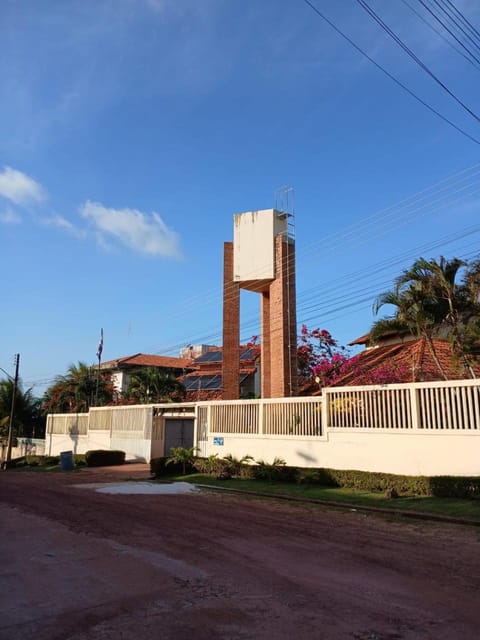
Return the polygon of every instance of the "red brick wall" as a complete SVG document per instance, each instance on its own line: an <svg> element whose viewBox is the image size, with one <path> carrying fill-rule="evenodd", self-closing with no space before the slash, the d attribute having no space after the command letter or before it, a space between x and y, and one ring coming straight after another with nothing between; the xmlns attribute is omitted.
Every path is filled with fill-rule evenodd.
<svg viewBox="0 0 480 640"><path fill-rule="evenodd" d="M278 235L275 240L275 279L266 290L261 291L261 318L262 322L261 337L261 394L264 398L289 397L297 395L297 356L295 262L295 244ZM233 280L233 243L224 243L224 295L223 318L223 362L222 366L223 386L223 399L239 399L239 386L240 304L240 285ZM265 284L259 282L258 292L265 288Z"/></svg>
<svg viewBox="0 0 480 640"><path fill-rule="evenodd" d="M233 264L233 242L226 242L224 245L224 289L223 312L223 357L222 368L223 390L223 399L238 399L240 393L239 384L240 380L239 367L240 321L240 292L238 283L234 283Z"/></svg>
<svg viewBox="0 0 480 640"><path fill-rule="evenodd" d="M261 293L261 394L262 398L267 398L271 397L271 346L270 323L270 293L269 291Z"/></svg>
<svg viewBox="0 0 480 640"><path fill-rule="evenodd" d="M297 394L297 373L296 350L297 346L296 323L295 263L294 244L281 236L276 236L275 243L276 276L270 287L270 348L271 352L270 365L270 397L289 397Z"/></svg>

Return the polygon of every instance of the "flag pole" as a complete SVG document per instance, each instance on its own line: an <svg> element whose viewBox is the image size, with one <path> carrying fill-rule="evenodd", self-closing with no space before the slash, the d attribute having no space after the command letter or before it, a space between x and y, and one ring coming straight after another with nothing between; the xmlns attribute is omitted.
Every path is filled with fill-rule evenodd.
<svg viewBox="0 0 480 640"><path fill-rule="evenodd" d="M103 328L101 328L100 337L97 350L98 366L97 370L96 383L95 406L98 406L98 397L99 383L100 371L101 359L103 348Z"/></svg>

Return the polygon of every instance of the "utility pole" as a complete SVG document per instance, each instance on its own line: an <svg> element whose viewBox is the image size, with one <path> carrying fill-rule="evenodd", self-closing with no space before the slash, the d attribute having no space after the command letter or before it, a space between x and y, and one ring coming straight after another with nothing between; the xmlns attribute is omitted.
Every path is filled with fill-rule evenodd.
<svg viewBox="0 0 480 640"><path fill-rule="evenodd" d="M6 457L3 466L4 470L8 468L8 464L11 460L11 454L13 438L13 428L14 418L15 404L16 392L18 383L20 354L16 354L14 359L15 367L15 374L13 382L12 396L10 417L8 435Z"/></svg>

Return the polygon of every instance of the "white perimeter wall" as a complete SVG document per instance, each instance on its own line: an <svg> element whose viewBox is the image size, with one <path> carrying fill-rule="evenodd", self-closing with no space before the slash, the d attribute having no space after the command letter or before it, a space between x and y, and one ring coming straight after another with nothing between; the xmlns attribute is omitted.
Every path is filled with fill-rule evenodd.
<svg viewBox="0 0 480 640"><path fill-rule="evenodd" d="M408 475L447 475L480 476L480 434L443 434L348 432L328 432L326 437L283 438L279 436L222 435L224 446L214 445L214 439L219 435L209 435L207 442L202 443L202 453L207 456L215 454L221 457L231 454L239 458L245 455L251 455L256 461L261 459L269 463L276 457L284 459L288 465L309 468L353 469L357 470Z"/></svg>
<svg viewBox="0 0 480 640"><path fill-rule="evenodd" d="M81 454L93 449L110 449L110 431L93 431L86 435L46 434L45 455L58 455L64 451L71 451L75 454Z"/></svg>
<svg viewBox="0 0 480 640"><path fill-rule="evenodd" d="M152 444L150 439L123 437L117 437L113 435L111 439L110 449L115 450L125 451L127 460L150 461L150 456Z"/></svg>

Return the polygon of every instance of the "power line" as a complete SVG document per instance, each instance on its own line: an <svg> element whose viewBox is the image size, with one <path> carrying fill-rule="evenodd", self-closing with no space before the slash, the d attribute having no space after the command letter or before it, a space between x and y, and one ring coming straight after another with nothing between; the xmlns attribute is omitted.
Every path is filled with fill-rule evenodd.
<svg viewBox="0 0 480 640"><path fill-rule="evenodd" d="M446 8L437 0L433 0L434 3L453 25L464 35L466 39L472 43L474 47L480 51L480 47L477 41L475 40L479 39L474 34L474 38L466 31L462 25L455 16L452 11Z"/></svg>
<svg viewBox="0 0 480 640"><path fill-rule="evenodd" d="M438 211L459 201L466 196L463 196L453 201L449 201L441 206L437 206L430 210L423 215L431 214ZM193 341L207 341L216 340L219 334L214 334L213 338L212 335L202 336L203 337ZM336 246L341 245L344 249L345 243L345 237L340 237L337 242ZM374 236L369 230L367 240L372 240L382 234L378 233ZM322 250L322 255L325 255L327 249L329 248L324 246L324 242L321 242ZM413 197L407 198L404 202L412 201ZM398 219L398 212L393 211L392 215L395 215ZM420 193L424 194L430 190L428 189L421 191ZM175 347L178 349L185 345L183 343ZM358 235L357 233L356 242L356 246L358 246ZM446 189L445 185L439 190L442 191ZM480 190L480 186L479 188L472 192L474 193ZM441 185L446 181L442 181L437 185ZM393 206L386 210L394 210ZM409 220L405 220L402 224L406 224ZM426 208L424 207L430 205L425 205L419 209ZM242 327L242 331L245 326L243 322ZM165 349L162 349L161 352L165 353ZM464 171L459 174L466 173ZM301 271L297 270L297 274ZM461 181L465 178L460 178ZM472 193L468 193L470 194L465 195L472 195ZM425 195L422 197L424 198L427 196ZM340 235L336 233L337 237ZM370 216L371 219L374 216ZM360 225L361 223L355 223ZM375 226L378 226L377 222ZM190 342L193 340L190 338ZM439 201L438 200L433 202ZM198 305L197 310L198 312Z"/></svg>
<svg viewBox="0 0 480 640"><path fill-rule="evenodd" d="M347 289L344 295L320 299L317 304L307 306L305 303L298 306L298 312L302 314L313 313L313 315L298 317L297 325L320 321L327 317L331 321L343 317L353 309L367 309L372 307L372 299L380 290L390 286L394 276L387 279L378 280L363 289ZM401 265L405 260L415 258L422 253L444 246L469 235L480 232L480 226L468 228L459 234L440 239L430 244L422 245L391 259L365 267L362 272L374 271L378 274L382 271L387 271L396 265ZM222 328L214 332L194 337L190 335L188 339L181 342L164 347L161 351L164 355L176 353L188 343L209 344L218 342L222 337ZM360 272L355 272L339 278L330 283L330 288L324 289L326 291L344 289L362 277ZM247 332L259 333L259 319L255 318L242 323L242 334L241 341L248 341ZM54 382L59 378L57 374L50 377L25 381L30 386L47 385ZM457 256L465 260L478 256L478 241L465 246L464 249L475 245L475 249L466 254L461 252L462 248L457 252ZM343 285L334 284L346 280ZM317 309L321 313L314 313ZM364 302L370 302L366 306ZM303 292L308 293L310 289Z"/></svg>
<svg viewBox="0 0 480 640"><path fill-rule="evenodd" d="M399 257L403 258L403 263L408 258L418 257L418 254L453 242L469 235L480 232L480 226L469 228L461 233L434 242L427 245L423 245L414 249L410 250L409 254L404 253ZM311 311L316 308L320 308L324 309L327 306L333 306L332 313L344 308L337 305L344 299L347 300L351 298L352 292L348 291L342 296L331 297L319 301L317 305L307 307L299 303L298 310L299 314L307 310ZM401 264L402 260L394 258L389 261L387 260L364 268L364 272L378 272L391 270L393 264ZM221 339L221 329L214 333L205 334L195 340L190 336L190 341L201 343L216 342L217 339ZM259 324L258 317L254 320L248 320L242 323L242 333L244 336L247 329L254 329L256 334ZM359 278L356 273L337 279L337 282L347 279L344 288ZM385 287L389 281L383 281L371 286L371 295L378 291L380 286ZM184 346L185 342L161 350L165 353L177 350ZM338 291L338 286L331 285L331 289ZM357 291L356 287L353 291Z"/></svg>
<svg viewBox="0 0 480 640"><path fill-rule="evenodd" d="M466 60L470 64L476 69L480 71L480 65L477 65L470 57L466 55L447 38L433 25L406 0L401 0L405 6L406 6L426 25L435 33L449 46Z"/></svg>
<svg viewBox="0 0 480 640"><path fill-rule="evenodd" d="M445 122L451 126L460 133L476 144L480 145L480 140L471 135L437 110L416 94L377 62L349 37L342 31L329 19L309 0L302 0L337 33L362 55L366 58L388 77L412 97Z"/></svg>
<svg viewBox="0 0 480 640"><path fill-rule="evenodd" d="M417 0L432 16L456 41L478 64L480 61L469 49L452 31L431 9L423 0Z"/></svg>
<svg viewBox="0 0 480 640"><path fill-rule="evenodd" d="M449 0L443 0L444 4L449 5L454 13L456 14L469 30L475 36L480 40L480 33L471 23L457 7Z"/></svg>
<svg viewBox="0 0 480 640"><path fill-rule="evenodd" d="M480 123L480 117L449 89L439 78L403 41L380 17L370 6L365 0L356 0L357 2L367 13L407 54L418 66L422 69L449 95L468 113L476 120Z"/></svg>
<svg viewBox="0 0 480 640"><path fill-rule="evenodd" d="M357 247L361 238L372 239L372 228L377 238L383 235L393 228L406 223L414 217L424 217L454 204L476 192L477 182L472 182L480 173L480 163L460 171L421 190L395 204L388 206L337 231L327 235L303 248L296 251L297 273L301 271L301 265L306 263L306 256L311 255L317 257L320 249L323 254L334 251L340 246L344 248L346 243L353 239ZM199 305L205 307L219 299L220 291L216 288L193 296L186 300L187 305L184 309L184 314L191 313L191 308L198 311ZM446 201L442 206L438 206L442 201ZM474 191L464 192L475 188ZM455 200L450 199L458 195ZM231 290L228 286L227 292ZM432 205L436 205L432 210Z"/></svg>

